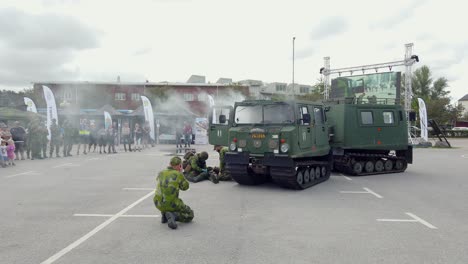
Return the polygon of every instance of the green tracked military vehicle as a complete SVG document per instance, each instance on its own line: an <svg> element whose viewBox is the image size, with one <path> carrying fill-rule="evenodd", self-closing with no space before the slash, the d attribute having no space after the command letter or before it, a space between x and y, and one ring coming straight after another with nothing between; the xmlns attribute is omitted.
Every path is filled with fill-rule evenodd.
<svg viewBox="0 0 468 264"><path fill-rule="evenodd" d="M356 176L388 173L403 172L412 161L412 147L408 144L406 115L402 107L394 100L372 98L366 101L353 98L346 98L338 100L332 100L325 103L302 101L274 101L256 100L239 102L232 106L214 108L210 116L209 144L228 146L229 150L225 158L227 168L236 182L247 185L260 184L270 179L281 186L294 189L304 189L329 179L331 168L342 173Z"/></svg>
<svg viewBox="0 0 468 264"><path fill-rule="evenodd" d="M402 172L407 168L407 164L412 162L412 146L408 144L408 138L406 114L402 106L395 103L395 100L381 99L375 99L371 101L364 102L353 98L340 99L327 102L327 116L330 127L330 145L333 151L333 157L334 169L340 172L351 175L365 175Z"/></svg>
<svg viewBox="0 0 468 264"><path fill-rule="evenodd" d="M281 186L294 189L304 189L327 180L330 176L332 155L329 143L329 132L323 104L303 101L272 101L254 100L235 103L234 107L221 107L213 109L210 119L209 143L215 145L224 145L230 147L225 159L227 168L236 182L247 185L253 185L262 183L270 179Z"/></svg>

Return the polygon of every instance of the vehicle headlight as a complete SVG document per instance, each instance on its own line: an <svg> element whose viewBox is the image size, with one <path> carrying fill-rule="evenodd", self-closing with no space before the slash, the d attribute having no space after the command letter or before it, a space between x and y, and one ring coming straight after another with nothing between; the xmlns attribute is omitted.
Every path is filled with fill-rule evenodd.
<svg viewBox="0 0 468 264"><path fill-rule="evenodd" d="M286 153L284 152L288 152L289 148L289 144L285 143L286 144L282 144L280 148L281 152Z"/></svg>
<svg viewBox="0 0 468 264"><path fill-rule="evenodd" d="M237 147L235 143L233 142L232 142L229 147L229 148L231 151L235 151Z"/></svg>

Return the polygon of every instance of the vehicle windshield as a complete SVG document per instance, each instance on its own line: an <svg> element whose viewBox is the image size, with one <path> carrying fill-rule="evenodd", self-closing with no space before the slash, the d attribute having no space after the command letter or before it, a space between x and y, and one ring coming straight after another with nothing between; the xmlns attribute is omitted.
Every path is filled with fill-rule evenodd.
<svg viewBox="0 0 468 264"><path fill-rule="evenodd" d="M235 114L235 122L238 124L281 124L294 123L294 114L293 110L291 106L287 104L273 104L269 105L242 106L236 107Z"/></svg>

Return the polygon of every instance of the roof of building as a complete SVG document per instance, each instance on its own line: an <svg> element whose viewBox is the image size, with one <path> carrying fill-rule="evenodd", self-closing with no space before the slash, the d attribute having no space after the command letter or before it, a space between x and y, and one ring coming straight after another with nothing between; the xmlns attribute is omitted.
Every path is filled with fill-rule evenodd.
<svg viewBox="0 0 468 264"><path fill-rule="evenodd" d="M195 86L200 87L216 87L231 86L231 84L211 83L193 83L171 82L102 82L80 81L38 81L32 83L42 85L52 84L65 85L109 85L133 86L184 86L191 87Z"/></svg>
<svg viewBox="0 0 468 264"><path fill-rule="evenodd" d="M187 82L188 83L206 83L206 79L205 76L199 75L191 75Z"/></svg>
<svg viewBox="0 0 468 264"><path fill-rule="evenodd" d="M467 94L458 101L468 101L468 94Z"/></svg>

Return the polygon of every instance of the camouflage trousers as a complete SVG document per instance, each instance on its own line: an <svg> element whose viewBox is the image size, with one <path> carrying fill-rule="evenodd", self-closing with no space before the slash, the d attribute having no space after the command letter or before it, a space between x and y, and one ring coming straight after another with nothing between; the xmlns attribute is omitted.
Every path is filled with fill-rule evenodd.
<svg viewBox="0 0 468 264"><path fill-rule="evenodd" d="M218 175L218 179L221 181L231 181L232 179L230 172L229 172L225 170L223 171L221 171Z"/></svg>
<svg viewBox="0 0 468 264"><path fill-rule="evenodd" d="M192 209L188 206L182 203L174 210L169 211L173 213L176 215L176 220L180 222L191 222L194 217L194 213ZM155 206L159 209L157 204L155 201ZM162 211L160 210L163 215L166 211Z"/></svg>
<svg viewBox="0 0 468 264"><path fill-rule="evenodd" d="M208 172L204 172L197 174L196 172L192 171L188 173L184 173L185 178L189 181L194 183L209 179L210 179L210 173Z"/></svg>

